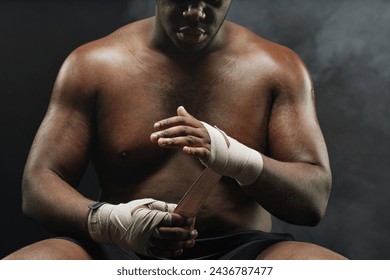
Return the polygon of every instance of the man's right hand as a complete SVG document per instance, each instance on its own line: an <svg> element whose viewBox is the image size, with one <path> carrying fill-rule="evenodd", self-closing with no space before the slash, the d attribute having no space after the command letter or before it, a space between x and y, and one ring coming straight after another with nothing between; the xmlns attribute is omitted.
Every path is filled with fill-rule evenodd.
<svg viewBox="0 0 390 280"><path fill-rule="evenodd" d="M194 221L189 221L185 218L179 215L171 213L177 205L151 199L140 199L117 205L104 204L96 209L90 211L88 218L88 229L92 239L98 242L115 244L123 248L140 254L159 257L173 257L181 254L185 248L193 247L197 234L194 228Z"/></svg>
<svg viewBox="0 0 390 280"><path fill-rule="evenodd" d="M172 217L172 221L171 226L164 226L158 227L153 235L150 240L151 244L150 247L150 251L153 256L165 257L167 258L180 255L183 253L183 249L190 248L195 245L195 239L198 233L194 228L195 222L195 218L188 219L180 215L175 213L171 213Z"/></svg>

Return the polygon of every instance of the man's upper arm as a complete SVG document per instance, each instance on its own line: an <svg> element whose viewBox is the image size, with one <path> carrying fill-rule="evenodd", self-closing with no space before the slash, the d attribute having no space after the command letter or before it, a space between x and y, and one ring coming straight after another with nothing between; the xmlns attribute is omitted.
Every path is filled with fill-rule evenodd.
<svg viewBox="0 0 390 280"><path fill-rule="evenodd" d="M76 184L80 179L89 160L89 154L92 143L93 117L95 90L89 82L87 64L84 58L76 52L70 55L64 63L57 77L54 87L48 110L34 140L26 167L26 171L47 171L55 173L70 184Z"/></svg>
<svg viewBox="0 0 390 280"><path fill-rule="evenodd" d="M269 127L268 139L270 156L275 159L286 162L302 162L321 166L328 169L329 167L327 151L321 130L319 126L316 114L314 100L314 93L312 81L307 69L298 56L290 50L285 50L283 60L278 62L278 68L276 72L276 80L274 88L274 96Z"/></svg>

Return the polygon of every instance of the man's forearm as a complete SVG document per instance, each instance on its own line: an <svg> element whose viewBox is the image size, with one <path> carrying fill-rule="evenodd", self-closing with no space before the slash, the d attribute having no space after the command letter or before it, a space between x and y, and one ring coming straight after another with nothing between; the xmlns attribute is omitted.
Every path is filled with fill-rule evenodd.
<svg viewBox="0 0 390 280"><path fill-rule="evenodd" d="M290 223L306 225L316 225L321 219L325 211L329 194L331 180L329 172L318 164L301 162L291 163L287 163L274 160L270 158L266 159L266 167L263 159L265 156L235 140L216 128L212 127L206 123L203 123L209 134L211 139L211 155L209 160L205 165L219 173L234 178L239 183L242 188L248 190L253 197L264 207L274 215Z"/></svg>
<svg viewBox="0 0 390 280"><path fill-rule="evenodd" d="M325 213L331 187L331 172L325 168L318 165L307 163L288 163L277 161L263 155L264 165L263 170L256 182L248 186L242 188L258 201L265 209L278 218L290 223L311 226L317 225Z"/></svg>
<svg viewBox="0 0 390 280"><path fill-rule="evenodd" d="M89 238L87 227L87 219L89 210L88 205L93 201L84 197L76 190L59 177L56 173L48 170L43 170L39 171L25 171L22 184L22 205L23 213L37 221L43 226L54 233L59 234Z"/></svg>

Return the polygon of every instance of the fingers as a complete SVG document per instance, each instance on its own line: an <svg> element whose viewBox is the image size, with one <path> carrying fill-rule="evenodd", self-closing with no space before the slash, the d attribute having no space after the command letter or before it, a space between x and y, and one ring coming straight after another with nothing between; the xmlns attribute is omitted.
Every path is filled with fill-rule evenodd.
<svg viewBox="0 0 390 280"><path fill-rule="evenodd" d="M171 226L174 227L185 227L192 228L193 230L195 223L195 218L187 218L175 213L170 214L172 215Z"/></svg>
<svg viewBox="0 0 390 280"><path fill-rule="evenodd" d="M183 146L183 151L187 154L198 158L204 162L208 163L211 154L210 149L185 146L184 148Z"/></svg>
<svg viewBox="0 0 390 280"><path fill-rule="evenodd" d="M147 205L149 209L154 210L162 211L165 212L169 212L169 213L173 212L177 205L177 204L168 203L161 201L157 200Z"/></svg>
<svg viewBox="0 0 390 280"><path fill-rule="evenodd" d="M154 129L159 130L165 129L171 127L183 124L194 127L202 127L198 120L197 120L191 115L190 115L182 106L177 109L177 116L175 116L162 120L159 121L154 124Z"/></svg>
<svg viewBox="0 0 390 280"><path fill-rule="evenodd" d="M192 248L195 244L195 239L197 235L196 230L189 231L179 231L183 229L177 228L171 228L168 232L167 228L161 228L159 231L159 238L153 236L151 237L149 250L154 256L165 257L169 257L181 255L185 249Z"/></svg>
<svg viewBox="0 0 390 280"><path fill-rule="evenodd" d="M163 129L156 132L152 133L151 138L152 142L156 142L162 139L172 139L177 137L181 137L186 138L186 136L189 136L184 143L189 145L204 144L210 141L207 131L202 127L193 127L189 125L177 125L172 127Z"/></svg>
<svg viewBox="0 0 390 280"><path fill-rule="evenodd" d="M151 141L158 144L160 147L171 148L180 148L187 147L201 148L209 150L211 146L210 143L210 139L208 135L204 130L187 126L180 125L160 131L156 132L151 135Z"/></svg>
<svg viewBox="0 0 390 280"><path fill-rule="evenodd" d="M195 127L202 127L202 126L193 116L189 114L183 106L179 106L177 110L177 116L176 116L159 121L154 124L154 128L157 130L162 130L162 129L182 124L186 124Z"/></svg>
<svg viewBox="0 0 390 280"><path fill-rule="evenodd" d="M194 229L195 219L186 219L185 217L172 213L172 226L161 226L155 230L155 232L150 240L150 245L149 250L152 255L162 257L171 257L181 255L185 249L193 247L195 244L195 240L198 234L196 230Z"/></svg>
<svg viewBox="0 0 390 280"><path fill-rule="evenodd" d="M210 158L211 141L208 133L201 122L196 119L187 112L184 107L180 106L177 110L177 116L172 117L155 123L154 127L157 131L151 134L150 138L152 142L157 144L161 147L166 148L181 148L186 154L197 157L205 162Z"/></svg>
<svg viewBox="0 0 390 280"><path fill-rule="evenodd" d="M182 240L176 240L164 239L152 237L150 240L150 245L149 250L152 255L162 257L170 257L177 256L181 255L184 251L185 249L192 248L195 244L195 238L188 239ZM195 236L195 234L192 235Z"/></svg>
<svg viewBox="0 0 390 280"><path fill-rule="evenodd" d="M195 239L198 234L196 230L191 228L169 227L161 227L156 230L151 239L151 243L156 247L163 249L168 249L173 250L193 247Z"/></svg>

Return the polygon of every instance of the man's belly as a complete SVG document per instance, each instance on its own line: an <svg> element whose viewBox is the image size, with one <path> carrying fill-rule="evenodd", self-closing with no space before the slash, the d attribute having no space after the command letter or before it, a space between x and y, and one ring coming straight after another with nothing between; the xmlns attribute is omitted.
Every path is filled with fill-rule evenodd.
<svg viewBox="0 0 390 280"><path fill-rule="evenodd" d="M204 166L196 159L190 158L180 153L164 161L154 161L152 165L140 163L132 168L131 167L125 168L127 174L120 174L106 171L111 169L101 167L99 176L102 189L101 200L113 203L114 204L142 198L151 198L170 203L178 203L189 188L203 170ZM271 231L271 219L269 213L263 209L260 205L245 192L240 187L232 178L222 177L201 208L196 217L196 228L199 232L199 236L208 236L253 229L267 231ZM122 168L115 168L120 171Z"/></svg>

